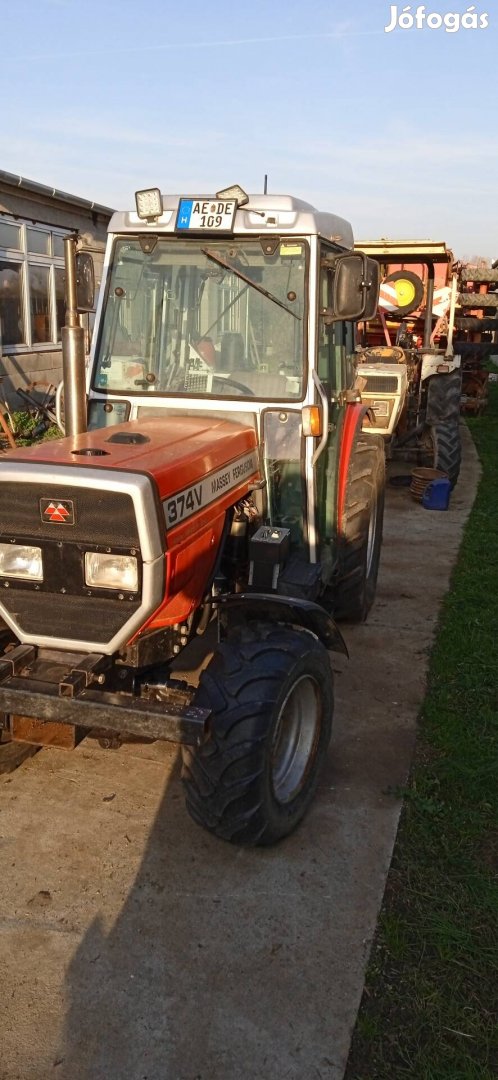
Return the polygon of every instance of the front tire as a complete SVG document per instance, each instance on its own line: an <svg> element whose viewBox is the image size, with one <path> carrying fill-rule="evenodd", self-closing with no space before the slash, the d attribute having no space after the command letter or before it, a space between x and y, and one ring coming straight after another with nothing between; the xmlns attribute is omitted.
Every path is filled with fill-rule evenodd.
<svg viewBox="0 0 498 1080"><path fill-rule="evenodd" d="M195 821L220 838L244 845L270 845L293 831L305 814L314 796L320 771L330 740L333 706L333 684L329 654L322 644L307 632L269 626L252 629L243 628L238 635L220 645L201 677L195 704L213 709L208 732L200 746L183 748L183 776L187 809Z"/></svg>

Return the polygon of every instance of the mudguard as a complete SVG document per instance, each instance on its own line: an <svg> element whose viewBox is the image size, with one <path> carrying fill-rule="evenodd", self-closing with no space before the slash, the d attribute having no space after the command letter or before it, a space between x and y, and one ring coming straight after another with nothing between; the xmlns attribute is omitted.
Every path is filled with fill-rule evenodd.
<svg viewBox="0 0 498 1080"><path fill-rule="evenodd" d="M262 593L239 593L213 598L213 603L227 611L229 623L231 612L237 613L239 624L241 615L244 620L255 619L297 625L314 634L328 650L342 653L349 658L347 646L336 624L323 607L314 602L302 599Z"/></svg>
<svg viewBox="0 0 498 1080"><path fill-rule="evenodd" d="M337 533L341 536L349 465L356 435L362 428L363 419L369 410L369 406L359 403L347 403L346 408L342 433L338 477L337 504Z"/></svg>

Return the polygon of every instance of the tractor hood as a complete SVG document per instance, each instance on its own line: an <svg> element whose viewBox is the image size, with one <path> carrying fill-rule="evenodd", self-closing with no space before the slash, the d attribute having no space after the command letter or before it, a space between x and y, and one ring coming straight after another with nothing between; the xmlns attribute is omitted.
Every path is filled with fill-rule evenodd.
<svg viewBox="0 0 498 1080"><path fill-rule="evenodd" d="M26 465L43 464L54 468L54 480L58 466L112 470L117 470L121 473L139 472L154 479L161 500L190 485L235 464L235 472L233 478L229 473L221 479L220 490L223 485L228 491L239 480L257 471L256 436L254 428L220 418L169 416L165 413L164 417L143 419L107 428L103 428L9 452L4 456L4 460L15 460Z"/></svg>
<svg viewBox="0 0 498 1080"><path fill-rule="evenodd" d="M228 510L248 493L259 474L259 458L254 428L224 419L165 415L92 431L5 454L0 461L0 549L3 571L0 577L0 615L22 643L67 649L87 649L110 655L125 648L135 635L146 629L181 624L201 601L214 564ZM118 582L93 576L92 565L103 566L107 557L118 567ZM126 577L125 567L132 567L131 578Z"/></svg>

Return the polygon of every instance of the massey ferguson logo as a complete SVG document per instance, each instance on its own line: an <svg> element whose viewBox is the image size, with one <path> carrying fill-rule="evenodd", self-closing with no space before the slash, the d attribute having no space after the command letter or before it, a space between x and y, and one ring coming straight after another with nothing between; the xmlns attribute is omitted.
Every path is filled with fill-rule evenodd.
<svg viewBox="0 0 498 1080"><path fill-rule="evenodd" d="M75 524L75 519L74 504L72 500L61 500L61 501L45 498L40 500L40 509L42 521L46 523L73 525Z"/></svg>

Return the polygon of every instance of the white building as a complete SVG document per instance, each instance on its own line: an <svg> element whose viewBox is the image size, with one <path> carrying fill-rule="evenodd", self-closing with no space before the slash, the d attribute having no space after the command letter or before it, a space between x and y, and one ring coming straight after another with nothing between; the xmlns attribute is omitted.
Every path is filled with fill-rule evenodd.
<svg viewBox="0 0 498 1080"><path fill-rule="evenodd" d="M61 327L65 320L63 240L65 236L77 234L83 236L86 248L93 252L98 282L102 263L107 227L112 209L0 170L0 378L0 393L13 407L23 408L22 400L15 394L18 387L24 388L35 382L40 384L57 383L62 376Z"/></svg>

